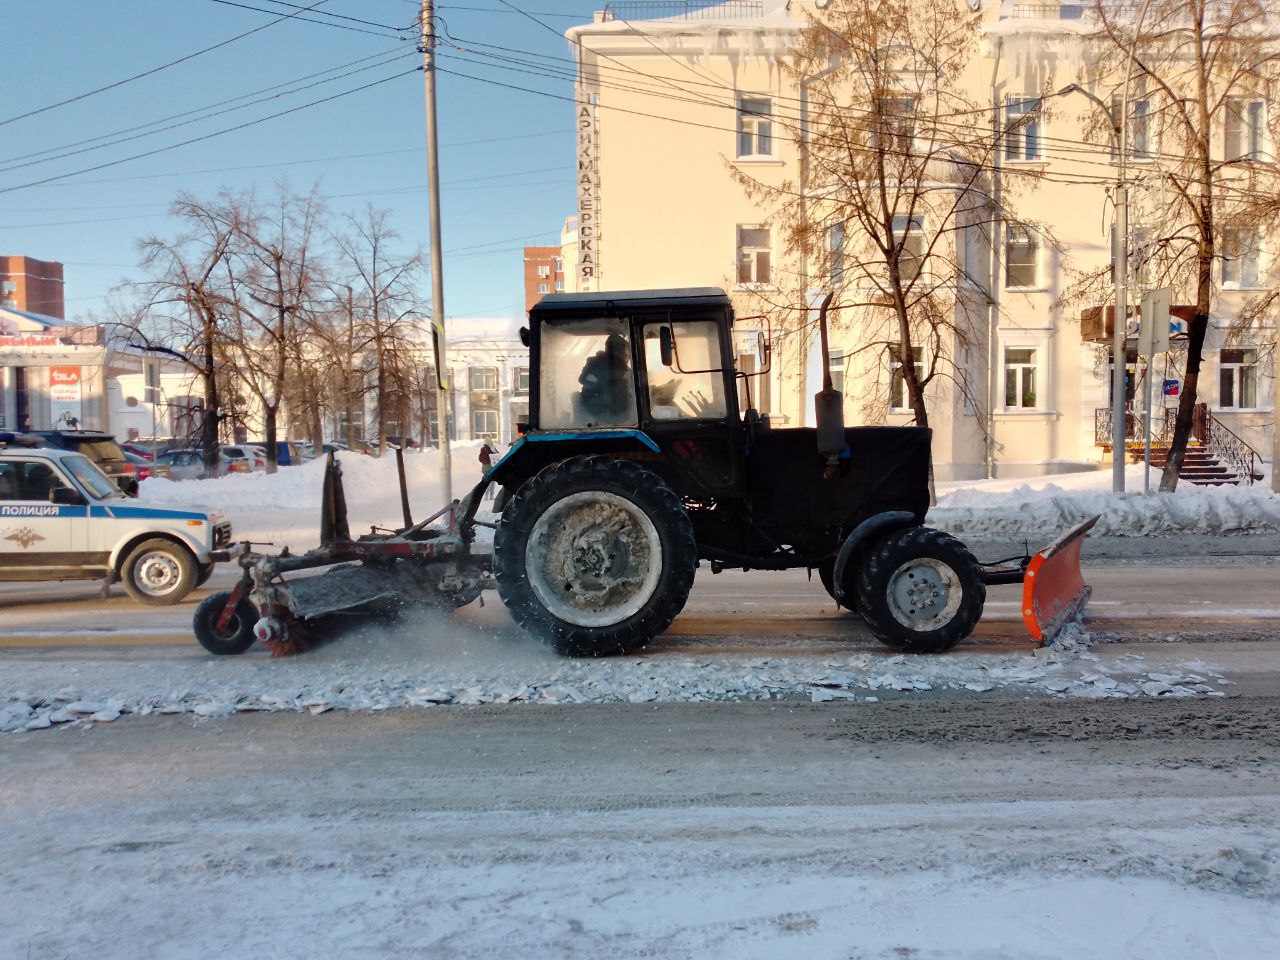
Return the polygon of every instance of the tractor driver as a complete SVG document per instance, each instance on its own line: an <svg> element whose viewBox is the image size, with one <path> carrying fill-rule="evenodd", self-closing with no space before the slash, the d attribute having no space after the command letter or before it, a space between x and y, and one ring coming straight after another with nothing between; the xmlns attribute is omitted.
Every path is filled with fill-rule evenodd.
<svg viewBox="0 0 1280 960"><path fill-rule="evenodd" d="M627 341L621 334L613 333L608 336L603 350L588 358L579 377L582 409L592 421L609 424L621 422L629 418L632 409L629 352Z"/></svg>

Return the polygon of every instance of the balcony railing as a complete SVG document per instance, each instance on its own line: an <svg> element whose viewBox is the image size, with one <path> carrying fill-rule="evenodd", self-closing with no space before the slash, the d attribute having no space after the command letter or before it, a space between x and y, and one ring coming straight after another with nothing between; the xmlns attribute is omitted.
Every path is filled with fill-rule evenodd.
<svg viewBox="0 0 1280 960"><path fill-rule="evenodd" d="M729 0L722 2L679 2L675 0L625 0L622 2L605 4L602 18L605 22L614 20L625 21L670 19L696 21L744 20L763 16L763 0Z"/></svg>
<svg viewBox="0 0 1280 960"><path fill-rule="evenodd" d="M1176 409L1165 408L1160 415L1153 411L1152 424L1152 445L1165 444L1171 442L1176 414ZM1109 450L1113 444L1112 413L1110 408L1095 409L1095 445ZM1142 446L1145 441L1143 414L1132 411L1126 411L1125 416L1124 441L1125 446Z"/></svg>
<svg viewBox="0 0 1280 960"><path fill-rule="evenodd" d="M1006 5L1001 14L1002 18L1017 19L1041 19L1080 20L1084 18L1089 8L1087 3L1011 3Z"/></svg>

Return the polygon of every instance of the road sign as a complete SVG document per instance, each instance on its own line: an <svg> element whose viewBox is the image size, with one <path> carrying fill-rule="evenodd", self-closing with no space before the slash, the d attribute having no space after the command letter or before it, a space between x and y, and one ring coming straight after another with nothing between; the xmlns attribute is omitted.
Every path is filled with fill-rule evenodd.
<svg viewBox="0 0 1280 960"><path fill-rule="evenodd" d="M1148 357L1168 351L1170 323L1170 311L1172 296L1171 288L1167 287L1149 291L1142 296L1138 353Z"/></svg>
<svg viewBox="0 0 1280 960"><path fill-rule="evenodd" d="M1178 397L1180 394L1180 381L1177 379L1165 379L1163 382L1163 395L1167 397Z"/></svg>

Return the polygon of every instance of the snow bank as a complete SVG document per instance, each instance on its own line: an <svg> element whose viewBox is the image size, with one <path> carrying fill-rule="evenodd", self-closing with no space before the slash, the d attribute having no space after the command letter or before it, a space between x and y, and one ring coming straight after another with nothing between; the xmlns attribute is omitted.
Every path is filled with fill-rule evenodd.
<svg viewBox="0 0 1280 960"><path fill-rule="evenodd" d="M1142 466L1131 466L1126 473L1126 491L1123 495L1110 492L1111 471L1095 471L1028 480L996 480L938 484L939 501L929 514L928 523L963 536L1028 537L1040 540L1098 514L1100 518L1093 535L1132 536L1187 534L1280 533L1280 498L1263 485L1204 487L1182 482L1174 494L1142 493ZM1158 473L1153 472L1153 486L1158 483Z"/></svg>
<svg viewBox="0 0 1280 960"><path fill-rule="evenodd" d="M140 497L158 503L222 510L231 518L235 538L278 543L296 550L315 547L319 532L319 512L323 486L324 458L318 458L301 465L281 468L277 473L234 474L211 480L175 481L155 477L142 481ZM370 525L397 526L401 518L396 462L393 454L380 458L350 452L338 454L353 533ZM439 450L407 452L404 458L411 510L415 520L432 514L443 506ZM460 497L480 479L477 442L452 444L451 473L454 497Z"/></svg>

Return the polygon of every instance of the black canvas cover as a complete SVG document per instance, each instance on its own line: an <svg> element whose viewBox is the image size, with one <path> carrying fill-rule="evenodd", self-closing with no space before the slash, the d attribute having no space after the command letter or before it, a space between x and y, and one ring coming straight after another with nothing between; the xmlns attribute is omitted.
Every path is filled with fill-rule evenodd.
<svg viewBox="0 0 1280 960"><path fill-rule="evenodd" d="M761 526L804 527L851 526L866 517L887 510L908 510L922 520L927 510L931 430L918 427L846 427L848 458L841 460L837 477L823 478L825 459L818 454L816 431L810 428L765 430L757 435L747 457L750 503L755 522Z"/></svg>

